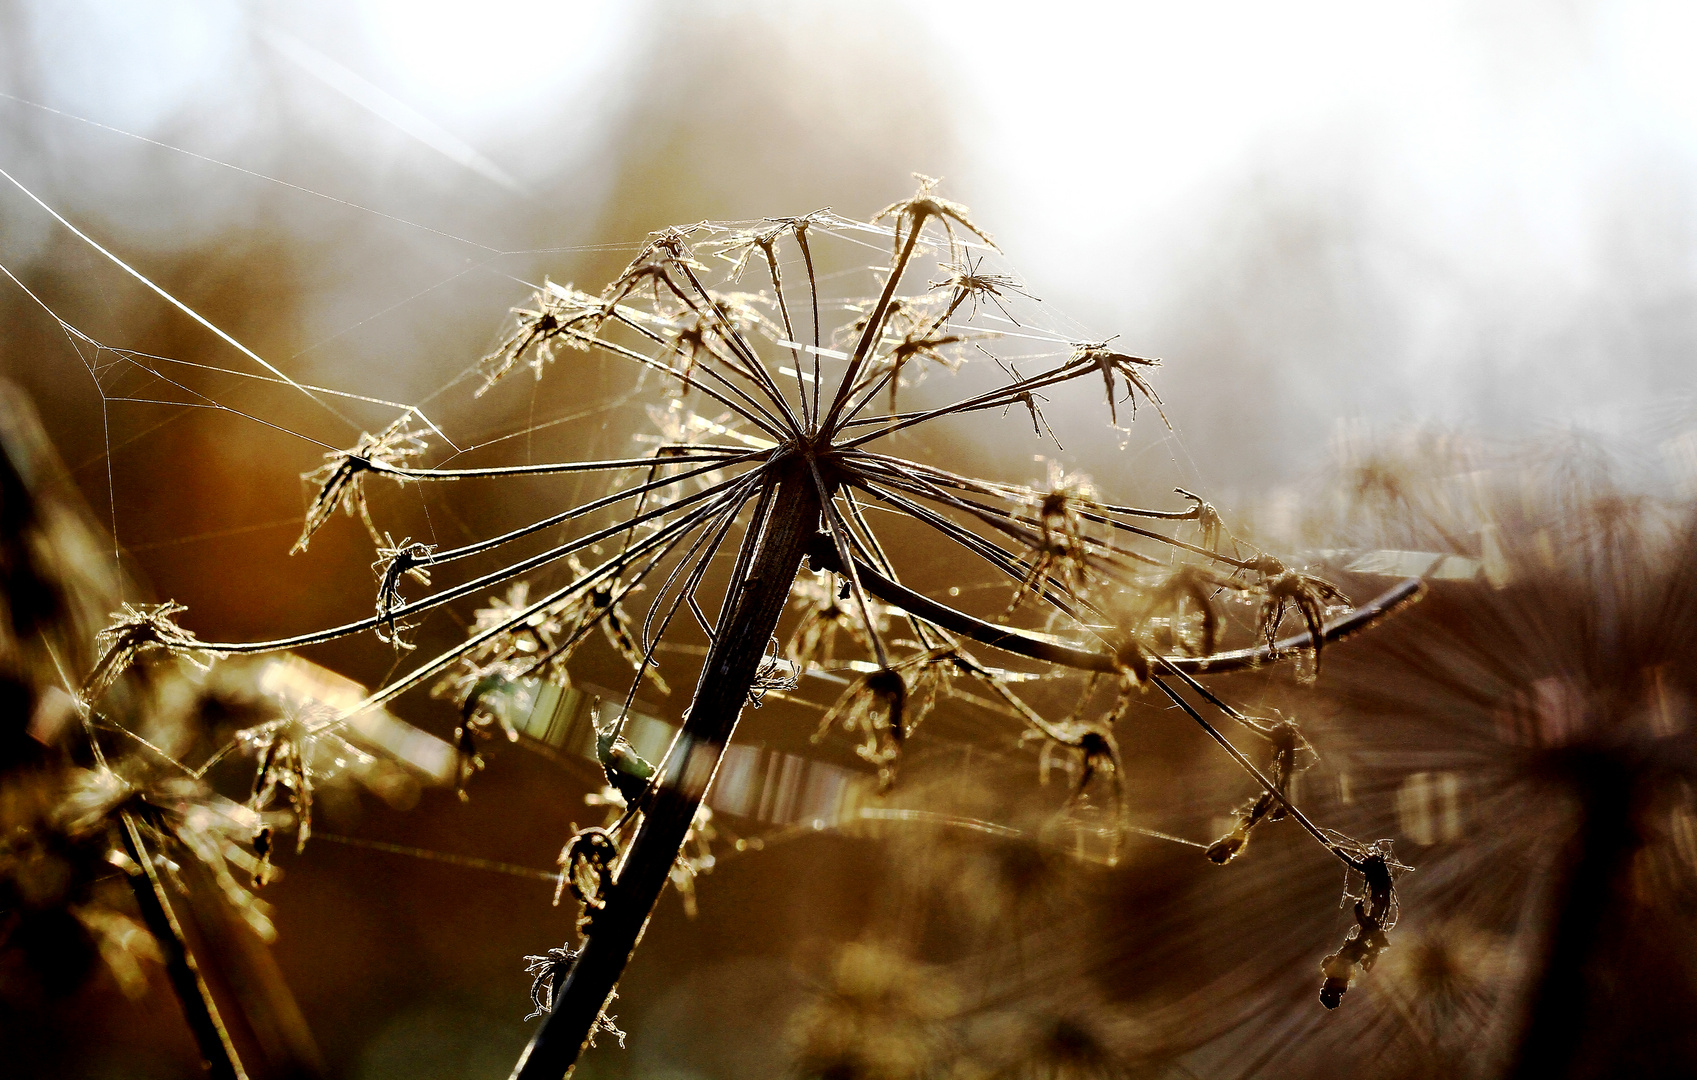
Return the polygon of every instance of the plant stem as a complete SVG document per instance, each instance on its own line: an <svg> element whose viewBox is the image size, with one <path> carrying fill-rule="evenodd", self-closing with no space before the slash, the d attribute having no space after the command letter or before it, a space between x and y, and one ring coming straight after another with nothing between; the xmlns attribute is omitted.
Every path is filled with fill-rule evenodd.
<svg viewBox="0 0 1697 1080"><path fill-rule="evenodd" d="M1116 658L1109 652L1080 647L1053 635L985 621L938 602L881 574L867 562L854 559L855 574L872 596L926 622L991 647L1037 660L1083 670L1114 673L1119 670ZM1204 656L1161 657L1162 665L1185 674L1220 674L1252 670L1294 654L1297 649L1314 646L1313 634L1306 629L1268 646L1262 645ZM1422 579L1408 578L1367 603L1323 625L1320 640L1329 643L1344 640L1418 600L1426 593ZM834 548L822 547L814 552L814 566L846 575L842 560Z"/></svg>
<svg viewBox="0 0 1697 1080"><path fill-rule="evenodd" d="M122 838L127 854L141 868L130 879L142 918L159 947L174 990L193 1033L209 1076L215 1080L248 1080L229 1035L170 905L160 878L141 837L134 816L127 811L120 814Z"/></svg>
<svg viewBox="0 0 1697 1080"><path fill-rule="evenodd" d="M551 1011L512 1072L512 1080L556 1080L569 1073L607 1006L661 894L705 792L748 697L758 666L774 633L810 540L820 527L821 499L806 463L798 458L776 470L776 498L762 500L769 512L750 524L739 562L748 572L731 583L715 644L709 652L692 705L642 811L642 821L602 909L595 914L579 956L553 997Z"/></svg>
<svg viewBox="0 0 1697 1080"><path fill-rule="evenodd" d="M1598 979L1591 969L1594 956L1625 890L1632 859L1640 843L1634 820L1634 775L1624 764L1600 755L1573 763L1573 785L1579 797L1580 826L1568 846L1563 876L1557 877L1556 905L1552 914L1540 972L1530 992L1516 1060L1507 1075L1514 1080L1582 1075L1587 1071L1579 1052L1597 1004Z"/></svg>
<svg viewBox="0 0 1697 1080"><path fill-rule="evenodd" d="M925 218L923 214L915 215L909 236L892 266L890 274L852 354L839 391L826 418L818 426L819 432L834 433L841 413L852 394L852 390L862 366L883 332L885 322L889 315L891 300L916 247Z"/></svg>

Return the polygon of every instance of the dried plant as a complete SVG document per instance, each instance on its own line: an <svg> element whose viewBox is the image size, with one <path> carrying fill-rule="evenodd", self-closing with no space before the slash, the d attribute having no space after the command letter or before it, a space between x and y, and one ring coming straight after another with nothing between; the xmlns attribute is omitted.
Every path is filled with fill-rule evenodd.
<svg viewBox="0 0 1697 1080"><path fill-rule="evenodd" d="M386 540L377 530L371 518L365 495L364 480L369 472L389 473L427 450L424 440L409 429L414 419L409 410L377 435L363 433L354 448L346 452L325 453L326 463L317 470L303 475L303 480L314 486L316 491L301 534L294 547L294 553L306 550L312 537L330 518L338 507L350 516L357 514L365 525L374 543L381 548Z"/></svg>
<svg viewBox="0 0 1697 1080"><path fill-rule="evenodd" d="M1010 276L982 269L993 247L965 207L938 197L933 179L865 224L826 211L753 223L703 223L657 231L600 296L548 283L483 365L486 391L525 362L538 374L589 353L629 362L657 398L673 397L671 437L640 458L432 469L412 409L347 452L327 455L298 548L339 508L362 519L380 551L374 615L341 626L264 643L202 643L160 619L132 618L115 627L102 681L145 648L232 655L296 648L367 630L394 642L412 617L517 582L479 615L473 634L310 731L319 736L411 689L433 684L462 704L461 758L469 763L491 722L480 701L491 680L543 677L564 683L570 653L597 625L636 672L616 726L645 682L663 694L660 646L694 624L708 651L679 736L646 774L621 773L622 812L567 844L564 879L584 904L584 944L537 960L538 1000L550 1006L516 1076L562 1075L596 1030L643 927L694 828L702 797L745 706L790 677L775 666L776 631L799 583L813 610L788 637L790 659L806 666L852 639L867 659L823 726L846 728L889 787L909 737L937 699L973 684L1080 765L1074 798L1099 775L1119 784L1113 723L1154 690L1192 719L1244 770L1267 803L1254 819L1289 817L1346 867L1371 876L1382 854L1319 828L1289 798L1292 736L1227 706L1197 678L1319 653L1322 644L1373 622L1417 594L1412 582L1346 614L1343 593L1226 534L1212 505L1185 491L1185 508L1143 508L1106 502L1084 479L1057 472L1044 487L987 480L890 452L900 434L940 420L1026 407L1037 425L1042 392L1100 378L1111 424L1123 399L1163 407L1149 379L1156 361L1016 325L1050 350L1050 366L1026 376L987 349L1015 323L1008 306L1028 297ZM456 548L392 540L373 523L362 481L373 474L401 485L596 471L626 477L608 494ZM1003 615L983 618L903 584L900 562L870 509L941 537L1009 590ZM1015 678L975 660L966 647L1001 652L1012 664L1090 672L1119 688L1106 713L1050 722L1014 690ZM897 389L922 360L951 369L996 359L997 384L943 405L897 411ZM816 260L824 240L866 246L888 240L893 261L870 272L870 295L826 298ZM449 586L436 583L450 566L609 511L612 521ZM272 739L255 790L284 791L304 822L310 779ZM1221 606L1234 599L1262 605L1258 644L1216 652ZM708 284L710 255L741 277L756 254L768 269L770 292L731 293ZM1232 743L1201 709L1216 709L1274 747L1271 776ZM902 294L919 260L945 250L944 283ZM560 564L572 566L571 580L533 598L521 580ZM434 591L408 601L396 591L403 577ZM637 589L650 590L640 617L624 609ZM1277 639L1288 612L1301 617L1300 633ZM824 333L830 314L844 316L846 336ZM800 575L805 560L826 579Z"/></svg>

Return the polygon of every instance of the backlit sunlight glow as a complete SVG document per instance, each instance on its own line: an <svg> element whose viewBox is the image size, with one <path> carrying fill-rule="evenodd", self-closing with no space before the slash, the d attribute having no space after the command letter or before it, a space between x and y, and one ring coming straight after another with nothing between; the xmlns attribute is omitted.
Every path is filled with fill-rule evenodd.
<svg viewBox="0 0 1697 1080"><path fill-rule="evenodd" d="M372 43L372 60L397 83L393 89L421 108L467 123L504 127L552 99L583 93L590 78L609 75L649 5L615 3L604 0L492 0L471 4L439 0L362 0L358 5L362 27Z"/></svg>

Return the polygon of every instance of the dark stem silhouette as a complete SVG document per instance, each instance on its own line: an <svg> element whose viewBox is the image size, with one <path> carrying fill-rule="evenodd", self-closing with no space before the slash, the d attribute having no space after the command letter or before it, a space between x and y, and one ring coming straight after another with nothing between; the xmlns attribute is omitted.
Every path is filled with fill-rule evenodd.
<svg viewBox="0 0 1697 1080"><path fill-rule="evenodd" d="M687 718L642 809L642 822L603 906L594 915L578 958L560 983L544 1022L514 1069L513 1080L553 1080L569 1074L607 1006L663 890L708 785L731 738L808 547L819 526L822 500L806 462L796 458L778 474L749 527L737 564L739 573L724 609Z"/></svg>

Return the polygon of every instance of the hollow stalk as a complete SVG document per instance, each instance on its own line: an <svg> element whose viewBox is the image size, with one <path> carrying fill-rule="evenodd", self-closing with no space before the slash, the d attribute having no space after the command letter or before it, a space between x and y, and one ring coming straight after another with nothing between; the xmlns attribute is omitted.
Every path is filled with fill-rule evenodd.
<svg viewBox="0 0 1697 1080"><path fill-rule="evenodd" d="M512 1072L512 1080L558 1080L569 1073L597 1025L639 941L680 852L695 815L743 709L821 515L821 496L805 461L798 458L782 469L751 520L737 563L740 572L732 583L692 704L642 812L641 823L601 909L595 913L576 962L557 989L548 1015Z"/></svg>

